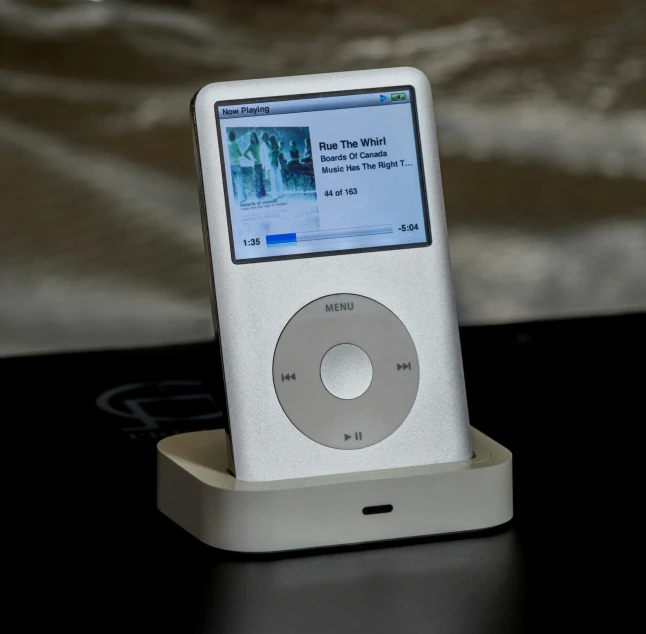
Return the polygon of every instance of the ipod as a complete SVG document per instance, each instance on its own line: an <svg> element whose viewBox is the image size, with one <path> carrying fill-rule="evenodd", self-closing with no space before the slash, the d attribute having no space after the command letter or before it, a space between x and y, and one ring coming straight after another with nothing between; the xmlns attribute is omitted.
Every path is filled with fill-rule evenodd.
<svg viewBox="0 0 646 634"><path fill-rule="evenodd" d="M471 458L470 434L449 255L431 92L427 78L415 68L400 68L210 84L193 98L192 111L204 233L212 286L212 305L218 326L227 402L232 471L242 481L267 481L467 460Z"/></svg>

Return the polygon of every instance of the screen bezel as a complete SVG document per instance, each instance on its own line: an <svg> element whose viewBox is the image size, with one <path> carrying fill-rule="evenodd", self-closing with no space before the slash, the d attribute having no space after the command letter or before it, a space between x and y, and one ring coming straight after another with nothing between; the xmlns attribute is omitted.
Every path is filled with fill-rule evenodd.
<svg viewBox="0 0 646 634"><path fill-rule="evenodd" d="M426 247L431 246L432 241L426 184L419 128L415 89L411 84L402 86L377 87L365 89L282 95L278 96L244 99L222 100L214 103L214 107L217 130L218 144L220 154L221 172L226 209L231 261L235 264L244 264L266 262L273 262L293 259L323 257L361 253ZM352 95L367 94L375 92L396 92L404 90L409 91L412 117L421 193L426 240L422 242L361 248L314 252L255 258L236 259L229 200L228 184L219 112L219 108L224 106L283 101Z"/></svg>

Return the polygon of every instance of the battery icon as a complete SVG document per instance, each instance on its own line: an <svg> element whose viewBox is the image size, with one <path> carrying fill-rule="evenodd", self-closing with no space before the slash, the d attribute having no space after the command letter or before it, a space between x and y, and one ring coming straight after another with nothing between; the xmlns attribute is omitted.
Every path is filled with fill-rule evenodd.
<svg viewBox="0 0 646 634"><path fill-rule="evenodd" d="M402 92L400 93L392 93L391 96L391 101L393 102L406 101L407 97L406 93Z"/></svg>

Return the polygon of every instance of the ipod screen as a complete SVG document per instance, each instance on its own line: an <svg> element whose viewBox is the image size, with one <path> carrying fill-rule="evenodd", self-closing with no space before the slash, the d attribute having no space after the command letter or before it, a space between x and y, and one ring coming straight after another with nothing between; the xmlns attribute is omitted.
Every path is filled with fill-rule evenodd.
<svg viewBox="0 0 646 634"><path fill-rule="evenodd" d="M404 87L215 103L224 176L232 258L237 263L274 259L335 255L352 252L428 246L431 242L416 111L414 88Z"/></svg>

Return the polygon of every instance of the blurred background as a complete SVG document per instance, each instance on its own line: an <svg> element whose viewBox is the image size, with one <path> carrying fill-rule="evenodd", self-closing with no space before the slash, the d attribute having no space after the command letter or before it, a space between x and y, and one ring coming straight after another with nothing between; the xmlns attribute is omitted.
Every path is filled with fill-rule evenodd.
<svg viewBox="0 0 646 634"><path fill-rule="evenodd" d="M0 0L0 355L183 342L213 337L189 121L189 99L204 84L221 80L408 65L423 69L433 85L454 274L461 324L480 324L645 310L646 301L646 4L642 1L592 0L276 0L54 1Z"/></svg>

